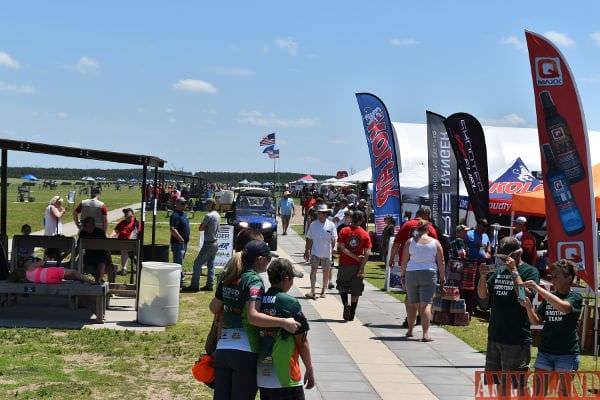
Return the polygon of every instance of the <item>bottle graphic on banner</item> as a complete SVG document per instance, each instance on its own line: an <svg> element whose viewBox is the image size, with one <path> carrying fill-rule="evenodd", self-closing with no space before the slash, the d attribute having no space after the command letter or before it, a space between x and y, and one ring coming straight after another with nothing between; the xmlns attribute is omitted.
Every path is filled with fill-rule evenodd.
<svg viewBox="0 0 600 400"><path fill-rule="evenodd" d="M549 91L541 91L540 96L542 104L546 127L553 153L559 167L564 173L570 183L575 183L585 178L585 171L576 147L569 127L565 118L559 114Z"/></svg>
<svg viewBox="0 0 600 400"><path fill-rule="evenodd" d="M542 147L547 167L546 179L551 192L554 203L557 209L561 224L566 234L571 236L579 233L583 231L585 227L581 213L576 203L567 178L565 174L560 168L557 160L553 152L550 144L543 144Z"/></svg>

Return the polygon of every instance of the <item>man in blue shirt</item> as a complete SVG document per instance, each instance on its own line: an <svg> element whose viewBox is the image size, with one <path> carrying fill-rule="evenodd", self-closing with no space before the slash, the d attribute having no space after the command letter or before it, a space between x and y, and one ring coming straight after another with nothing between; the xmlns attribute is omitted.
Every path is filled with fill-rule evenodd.
<svg viewBox="0 0 600 400"><path fill-rule="evenodd" d="M281 218L282 224L282 231L283 229L282 235L287 235L287 230L291 219L294 215L294 200L290 197L291 193L287 190L283 192L283 197L279 200L278 207L278 214Z"/></svg>
<svg viewBox="0 0 600 400"><path fill-rule="evenodd" d="M479 219L475 230L471 230L467 232L466 242L468 249L468 258L473 261L486 262L491 258L491 243L487 234L487 230L489 225L487 219Z"/></svg>
<svg viewBox="0 0 600 400"><path fill-rule="evenodd" d="M173 254L173 262L182 265L180 286L183 287L185 280L185 276L183 270L183 265L189 239L190 235L190 229L189 220L185 211L186 205L186 200L182 197L178 197L175 203L175 209L170 217L170 231L171 235L170 242L171 250Z"/></svg>

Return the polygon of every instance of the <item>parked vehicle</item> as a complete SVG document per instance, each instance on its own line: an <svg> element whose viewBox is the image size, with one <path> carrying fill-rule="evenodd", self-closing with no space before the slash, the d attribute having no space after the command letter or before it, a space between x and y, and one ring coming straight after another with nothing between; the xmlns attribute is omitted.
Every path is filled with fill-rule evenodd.
<svg viewBox="0 0 600 400"><path fill-rule="evenodd" d="M235 201L233 210L226 212L225 216L228 224L234 225L234 236L241 230L248 227L260 231L263 235L271 250L277 250L277 231L276 208L275 198L269 190L257 188L253 188L240 191Z"/></svg>

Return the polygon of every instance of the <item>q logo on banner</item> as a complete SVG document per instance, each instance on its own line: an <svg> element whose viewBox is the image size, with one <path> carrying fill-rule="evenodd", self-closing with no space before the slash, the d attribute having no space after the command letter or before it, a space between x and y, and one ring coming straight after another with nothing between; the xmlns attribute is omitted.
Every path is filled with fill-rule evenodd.
<svg viewBox="0 0 600 400"><path fill-rule="evenodd" d="M574 262L577 266L577 270L585 270L585 260L584 243L581 241L574 242L557 242L557 249L558 259L566 259Z"/></svg>
<svg viewBox="0 0 600 400"><path fill-rule="evenodd" d="M559 86L563 84L563 80L562 71L560 65L560 59L555 57L535 57L536 75L537 86Z"/></svg>

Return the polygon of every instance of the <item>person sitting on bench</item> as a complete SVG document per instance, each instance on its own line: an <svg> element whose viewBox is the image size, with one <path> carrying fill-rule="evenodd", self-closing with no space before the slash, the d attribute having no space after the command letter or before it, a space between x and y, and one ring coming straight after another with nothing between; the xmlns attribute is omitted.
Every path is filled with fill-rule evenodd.
<svg viewBox="0 0 600 400"><path fill-rule="evenodd" d="M58 253L55 249L48 249L46 253L47 259L45 260L30 258L24 260L21 267L15 269L10 275L9 280L13 282L28 282L35 283L58 284L62 283L63 279L68 280L75 280L86 283L92 283L94 282L76 270L60 266L56 266Z"/></svg>
<svg viewBox="0 0 600 400"><path fill-rule="evenodd" d="M96 283L102 283L107 268L108 266L108 276L109 282L115 282L116 266L112 262L112 256L108 250L93 250L86 250L83 258L84 270L89 269L94 276ZM85 238L107 238L103 230L95 226L95 221L93 217L86 217L82 222L82 228L79 234L78 247L80 243L80 239ZM79 249L79 254L81 257L81 249Z"/></svg>

